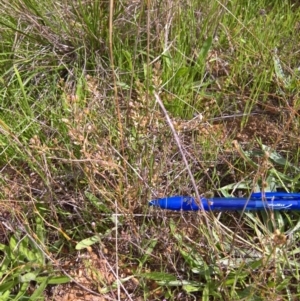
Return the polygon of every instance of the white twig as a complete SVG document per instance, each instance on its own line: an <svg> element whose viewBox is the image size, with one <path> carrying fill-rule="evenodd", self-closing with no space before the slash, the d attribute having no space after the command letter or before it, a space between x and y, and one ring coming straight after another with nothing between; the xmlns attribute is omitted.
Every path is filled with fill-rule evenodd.
<svg viewBox="0 0 300 301"><path fill-rule="evenodd" d="M120 283L121 283L119 279L119 267L118 250L118 205L116 200L115 202L115 246L116 256L115 254L116 260L116 278L117 288L118 300L120 301L121 299L121 294Z"/></svg>
<svg viewBox="0 0 300 301"><path fill-rule="evenodd" d="M182 146L180 139L175 129L167 111L157 92L154 92L154 95L157 102L161 108L164 114L168 124L173 134L175 140L180 152L184 162L190 178L196 195L196 201L200 207L206 222L208 230L212 238L212 233L211 233L207 216L203 206L199 192L194 178L190 168L183 149Z"/></svg>

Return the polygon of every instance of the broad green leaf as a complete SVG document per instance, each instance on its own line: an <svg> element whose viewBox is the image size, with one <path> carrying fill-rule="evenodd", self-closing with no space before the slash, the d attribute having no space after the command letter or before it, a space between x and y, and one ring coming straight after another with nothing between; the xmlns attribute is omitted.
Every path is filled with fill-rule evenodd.
<svg viewBox="0 0 300 301"><path fill-rule="evenodd" d="M0 301L8 301L10 297L10 292L11 291L7 290L3 292L0 292Z"/></svg>
<svg viewBox="0 0 300 301"><path fill-rule="evenodd" d="M35 220L36 224L36 234L42 244L46 243L45 242L45 231L43 219L38 215L37 215Z"/></svg>
<svg viewBox="0 0 300 301"><path fill-rule="evenodd" d="M12 261L16 259L19 254L18 249L18 240L17 240L15 235L12 235L9 242L9 252L6 254L9 254L10 258Z"/></svg>
<svg viewBox="0 0 300 301"><path fill-rule="evenodd" d="M296 248L289 252L289 255L299 255L300 253L300 248L298 248L300 247Z"/></svg>
<svg viewBox="0 0 300 301"><path fill-rule="evenodd" d="M195 286L199 285L199 282L184 280L172 280L167 282L165 281L158 281L156 282L160 285L175 286L175 287L178 286L183 286L190 285Z"/></svg>
<svg viewBox="0 0 300 301"><path fill-rule="evenodd" d="M29 272L25 274L20 276L20 279L19 279L21 283L28 282L36 280L36 274L31 272Z"/></svg>
<svg viewBox="0 0 300 301"><path fill-rule="evenodd" d="M201 291L203 290L203 286L199 284L198 285L194 285L188 284L187 285L183 285L182 289L183 287L183 291L184 289L187 293L198 292L196 291Z"/></svg>
<svg viewBox="0 0 300 301"><path fill-rule="evenodd" d="M57 276L45 276L41 277L41 276L36 277L36 281L39 283L43 283L46 279L47 281L47 283L50 284L54 285L55 284L62 284L70 282L71 279L68 277L64 275L59 275Z"/></svg>
<svg viewBox="0 0 300 301"><path fill-rule="evenodd" d="M38 250L35 252L31 251L29 248L29 241L28 237L26 237L20 242L19 247L19 253L22 258L32 262L35 262L37 260L37 256L36 256L39 251L40 253L40 250Z"/></svg>
<svg viewBox="0 0 300 301"><path fill-rule="evenodd" d="M34 256L36 257L37 261L40 265L44 265L45 263L45 256L43 252L37 245L38 244L42 244L42 246L41 246L42 248L45 242L45 231L43 219L42 220L41 216L37 215L35 220L36 222L36 234L38 238L38 241L30 241L30 246L31 244L33 251L34 249Z"/></svg>
<svg viewBox="0 0 300 301"><path fill-rule="evenodd" d="M81 250L86 248L99 242L99 238L96 234L95 236L87 238L83 240L76 244L76 245L75 249L77 250Z"/></svg>
<svg viewBox="0 0 300 301"><path fill-rule="evenodd" d="M140 263L140 266L142 266L147 260L152 253L156 245L158 240L156 239L152 239L151 241L147 242L147 244L146 248L144 252L144 254L140 260L139 259Z"/></svg>
<svg viewBox="0 0 300 301"><path fill-rule="evenodd" d="M258 164L251 159L251 152L247 151L244 151L241 146L237 143L236 142L235 147L243 159L247 162L254 168L258 168L259 166Z"/></svg>
<svg viewBox="0 0 300 301"><path fill-rule="evenodd" d="M271 176L268 176L265 182L265 184L264 191L275 192L276 192L276 188L278 187L277 183L278 183L274 177L270 175Z"/></svg>
<svg viewBox="0 0 300 301"><path fill-rule="evenodd" d="M248 264L251 269L254 270L262 266L263 265L263 261L262 259L258 259L256 260L255 260Z"/></svg>
<svg viewBox="0 0 300 301"><path fill-rule="evenodd" d="M38 287L30 297L30 301L41 300L41 298L43 295L45 289L48 283L48 279L49 278L45 277L44 281L38 285Z"/></svg>
<svg viewBox="0 0 300 301"><path fill-rule="evenodd" d="M177 231L177 227L173 219L171 219L169 224L171 232L176 239L180 242L182 242L182 235Z"/></svg>
<svg viewBox="0 0 300 301"><path fill-rule="evenodd" d="M22 286L18 289L18 294L15 296L14 300L18 300L23 299L20 297L23 297L26 293L28 289L29 285L29 282L24 282L20 285Z"/></svg>
<svg viewBox="0 0 300 301"><path fill-rule="evenodd" d="M55 276L49 277L48 282L48 284L62 284L70 282L71 279L68 277L64 275L60 275L62 276Z"/></svg>
<svg viewBox="0 0 300 301"><path fill-rule="evenodd" d="M204 270L205 266L203 259L198 255L195 253L194 253L192 249L190 249L187 251L186 251L182 249L181 248L180 252L185 260L189 265L192 268L200 268Z"/></svg>
<svg viewBox="0 0 300 301"><path fill-rule="evenodd" d="M271 160L272 160L276 163L282 166L288 166L293 168L297 171L300 171L300 169L296 166L291 164L288 160L283 157L278 153L267 146L262 144L262 149L266 152L268 152L268 155Z"/></svg>
<svg viewBox="0 0 300 301"><path fill-rule="evenodd" d="M2 251L7 252L5 251L9 248L5 245L0 243L0 251Z"/></svg>
<svg viewBox="0 0 300 301"><path fill-rule="evenodd" d="M90 202L97 208L99 209L99 211L106 213L111 213L111 210L100 200L93 194L87 191L85 191L85 195Z"/></svg>
<svg viewBox="0 0 300 301"><path fill-rule="evenodd" d="M158 241L157 239L152 239L149 244L149 245L145 251L145 254L150 255L151 255L154 249L154 248L156 245Z"/></svg>
<svg viewBox="0 0 300 301"><path fill-rule="evenodd" d="M225 197L232 197L231 192L238 189L241 190L247 190L247 192L251 192L251 191L253 184L252 182L248 181L244 181L236 183L230 184L229 184L218 189L222 194ZM260 192L260 188L258 184L256 184L254 188L253 192ZM228 192L229 190L230 192L230 193Z"/></svg>
<svg viewBox="0 0 300 301"><path fill-rule="evenodd" d="M132 276L129 276L125 278L119 279L118 283L116 280L112 285L111 285L108 287L106 286L102 288L98 288L98 292L101 294L106 294L111 291L116 289L117 288L119 284L118 285L119 280L121 283L124 283L133 278L134 276L130 275Z"/></svg>
<svg viewBox="0 0 300 301"><path fill-rule="evenodd" d="M7 272L8 268L11 263L11 259L8 255L7 252L4 256L6 257L2 260L0 268L0 279L2 279L3 274L5 274Z"/></svg>
<svg viewBox="0 0 300 301"><path fill-rule="evenodd" d="M288 187L285 185L284 181L286 181L288 183L292 182L293 179L292 179L284 174L278 171L274 168L271 168L269 172L270 174L270 176L268 176L268 179L271 178L271 175L275 175L278 180L277 181L275 180L276 187L274 188L283 188L287 191L289 191ZM268 191L266 188L265 191ZM275 190L270 190L273 191L277 191Z"/></svg>
<svg viewBox="0 0 300 301"><path fill-rule="evenodd" d="M99 238L101 238L106 237L106 236L111 234L111 232L115 230L115 226L114 228L109 229L103 234L96 235L85 239L81 241L78 243L77 244L75 248L77 249L75 250L80 250L88 247L94 244L99 242Z"/></svg>
<svg viewBox="0 0 300 301"><path fill-rule="evenodd" d="M204 288L203 291L202 298L203 296L202 300L205 301L209 301L209 294L210 296L209 291L210 293L209 287L209 283L207 283Z"/></svg>
<svg viewBox="0 0 300 301"><path fill-rule="evenodd" d="M177 278L174 275L163 272L151 272L149 273L143 273L139 275L139 276L143 277L147 279L158 281L165 281L163 282L167 283L171 281L176 281Z"/></svg>
<svg viewBox="0 0 300 301"><path fill-rule="evenodd" d="M17 280L19 279L15 278L11 280L7 280L1 284L0 285L0 292L4 292L10 290L16 285L17 285L19 281Z"/></svg>
<svg viewBox="0 0 300 301"><path fill-rule="evenodd" d="M12 252L15 252L17 248L17 244L18 242L14 234L13 236L11 236L9 244L9 247Z"/></svg>
<svg viewBox="0 0 300 301"><path fill-rule="evenodd" d="M125 90L130 90L130 86L127 84L123 82L117 82L116 84L121 88Z"/></svg>

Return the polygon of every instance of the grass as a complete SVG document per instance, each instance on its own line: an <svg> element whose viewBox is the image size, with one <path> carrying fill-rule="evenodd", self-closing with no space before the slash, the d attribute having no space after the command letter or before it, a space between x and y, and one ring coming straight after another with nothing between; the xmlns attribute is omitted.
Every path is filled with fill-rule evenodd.
<svg viewBox="0 0 300 301"><path fill-rule="evenodd" d="M0 300L93 300L281 300L299 300L299 212L243 212L201 213L165 212L148 208L148 200L174 194L191 195L212 193L219 196L247 195L252 191L299 191L299 55L298 44L300 7L292 1L232 1L116 1L68 1L4 0L0 10L0 170L1 227L0 232Z"/></svg>

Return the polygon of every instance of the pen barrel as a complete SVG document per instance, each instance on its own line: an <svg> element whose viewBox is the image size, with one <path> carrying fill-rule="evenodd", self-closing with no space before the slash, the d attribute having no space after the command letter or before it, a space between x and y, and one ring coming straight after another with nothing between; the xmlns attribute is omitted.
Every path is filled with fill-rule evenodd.
<svg viewBox="0 0 300 301"><path fill-rule="evenodd" d="M273 200L267 199L268 200L256 199L251 199L243 198L245 199L229 198L218 198L209 200L205 199L202 199L202 203L205 210L216 210L220 211L235 210L262 210L266 209L277 210L300 210L300 204L298 200L277 199Z"/></svg>
<svg viewBox="0 0 300 301"><path fill-rule="evenodd" d="M154 200L149 202L149 205L171 210L195 211L203 209L206 211L217 210L215 211L250 210L300 210L300 194L269 193L263 194L253 193L250 198L220 198L216 197L211 199L201 198L201 203L197 201L192 197L186 196L175 196Z"/></svg>

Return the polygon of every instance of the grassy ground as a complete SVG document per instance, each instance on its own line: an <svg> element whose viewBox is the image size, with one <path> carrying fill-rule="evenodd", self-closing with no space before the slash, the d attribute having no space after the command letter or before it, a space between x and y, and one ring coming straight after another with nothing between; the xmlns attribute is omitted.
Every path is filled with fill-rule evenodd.
<svg viewBox="0 0 300 301"><path fill-rule="evenodd" d="M99 1L2 0L0 11L0 197L0 300L281 300L299 300L299 212L271 212L175 213L148 208L148 201L154 198L176 194L191 195L212 193L217 196L247 195L252 191L299 191L299 101L300 73L299 58L300 8L296 1L195 1L157 1Z"/></svg>

